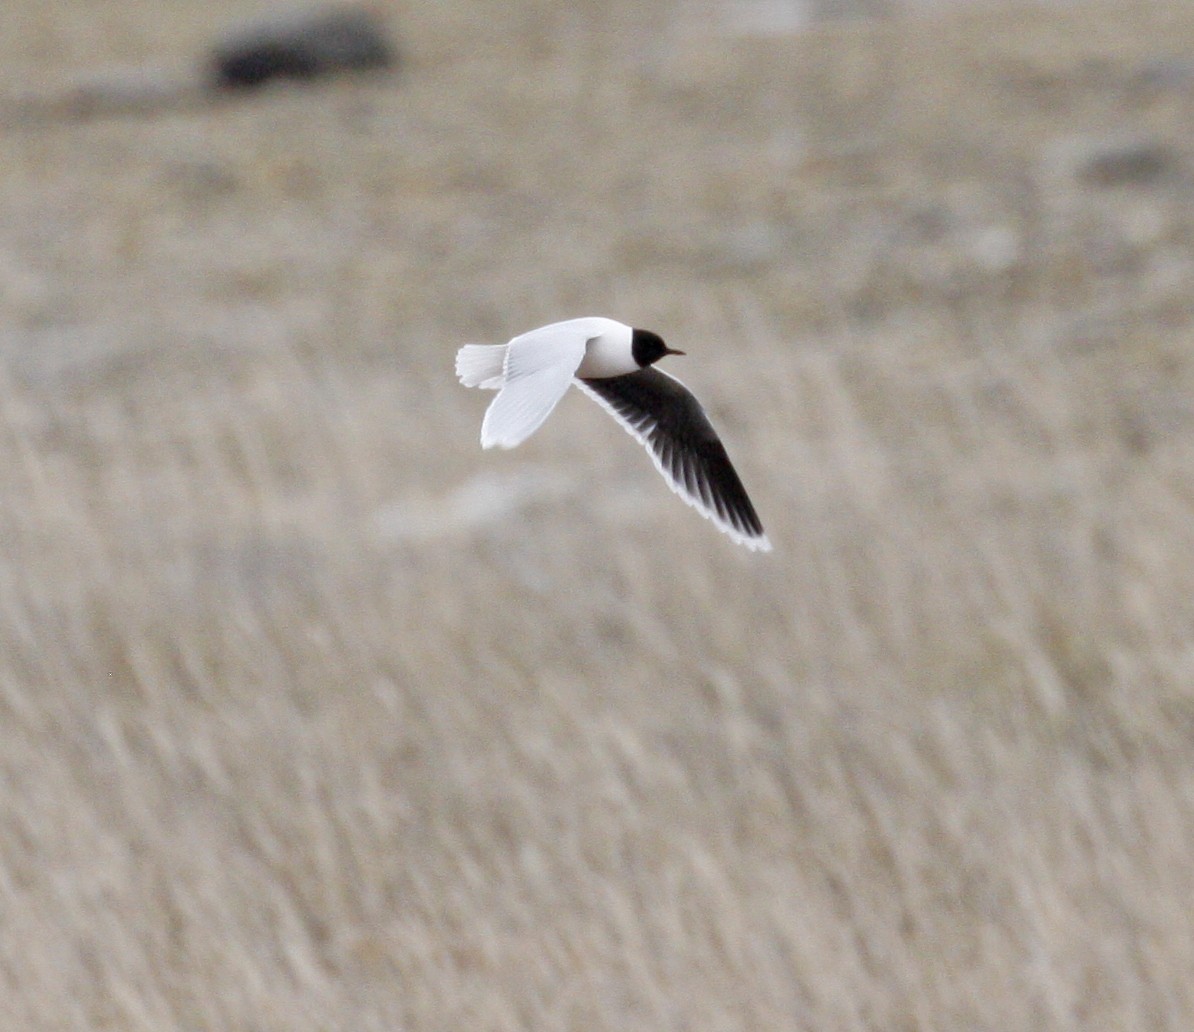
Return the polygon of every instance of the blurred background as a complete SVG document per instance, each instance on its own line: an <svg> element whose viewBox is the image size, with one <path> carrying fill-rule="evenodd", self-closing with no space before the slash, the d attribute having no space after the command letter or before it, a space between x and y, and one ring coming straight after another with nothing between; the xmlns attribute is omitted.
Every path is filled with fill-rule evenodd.
<svg viewBox="0 0 1194 1032"><path fill-rule="evenodd" d="M368 21L389 47L368 71L302 66L302 81L218 85L217 57L243 42L300 32L312 9L221 0L7 0L0 14L0 1020L9 1029L157 1029L1180 1030L1194 1027L1194 143L1194 8L1183 4L727 0L375 4ZM455 348L590 313L650 328L692 357L671 361L720 428L776 549L766 556L740 549L673 497L636 443L587 399L566 397L545 432L512 453L481 453L477 433L488 396L455 383Z"/></svg>

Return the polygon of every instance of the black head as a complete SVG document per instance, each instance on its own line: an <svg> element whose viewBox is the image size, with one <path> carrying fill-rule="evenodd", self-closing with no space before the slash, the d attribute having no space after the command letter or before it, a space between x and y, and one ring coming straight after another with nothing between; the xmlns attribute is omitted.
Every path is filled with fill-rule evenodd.
<svg viewBox="0 0 1194 1032"><path fill-rule="evenodd" d="M651 331L634 328L632 332L632 350L633 358L640 367L645 368L655 363L666 355L685 355L683 351L669 348L660 336Z"/></svg>

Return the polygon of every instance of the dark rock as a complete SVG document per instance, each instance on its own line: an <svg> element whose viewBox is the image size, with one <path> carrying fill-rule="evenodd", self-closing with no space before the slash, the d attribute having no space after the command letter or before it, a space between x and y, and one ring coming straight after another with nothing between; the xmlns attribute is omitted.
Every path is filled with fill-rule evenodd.
<svg viewBox="0 0 1194 1032"><path fill-rule="evenodd" d="M1105 187L1125 185L1150 185L1158 182L1177 169L1179 161L1170 149L1159 143L1146 139L1106 140L1091 149L1077 171L1079 180L1094 186Z"/></svg>
<svg viewBox="0 0 1194 1032"><path fill-rule="evenodd" d="M1187 92L1194 83L1194 60L1178 57L1162 57L1149 62L1135 70L1129 82L1130 87L1147 95L1159 94L1169 92Z"/></svg>
<svg viewBox="0 0 1194 1032"><path fill-rule="evenodd" d="M396 54L379 19L367 10L344 8L321 10L272 18L235 31L214 48L209 64L209 80L218 89L252 89L274 80L306 81L338 73L390 68L396 64Z"/></svg>

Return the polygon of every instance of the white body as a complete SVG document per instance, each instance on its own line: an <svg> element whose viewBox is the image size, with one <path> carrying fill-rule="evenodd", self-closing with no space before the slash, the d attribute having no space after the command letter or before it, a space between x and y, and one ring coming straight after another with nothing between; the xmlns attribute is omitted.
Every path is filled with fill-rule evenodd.
<svg viewBox="0 0 1194 1032"><path fill-rule="evenodd" d="M482 425L481 446L513 448L530 436L545 420L575 378L607 378L634 372L640 368L632 353L632 328L609 318L584 317L551 324L515 337L505 345L465 345L456 356L456 373L463 385L501 391L488 410Z"/></svg>
<svg viewBox="0 0 1194 1032"><path fill-rule="evenodd" d="M585 325L582 329L588 336L584 357L576 372L575 377L589 379L617 376L636 371L640 368L632 355L632 328L610 319L595 317L573 321Z"/></svg>

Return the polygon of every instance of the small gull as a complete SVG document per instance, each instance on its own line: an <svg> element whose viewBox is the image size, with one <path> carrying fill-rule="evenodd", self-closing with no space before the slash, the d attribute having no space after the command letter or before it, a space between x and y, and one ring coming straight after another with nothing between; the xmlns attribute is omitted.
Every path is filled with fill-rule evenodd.
<svg viewBox="0 0 1194 1032"><path fill-rule="evenodd" d="M722 443L698 401L680 381L654 366L664 356L685 354L666 345L659 335L596 316L554 323L515 337L508 343L495 345L468 344L457 351L455 372L463 385L499 391L482 420L481 446L512 448L523 442L541 426L571 384L575 384L605 408L647 450L664 479L680 497L738 543L752 550L769 551L771 546L757 514Z"/></svg>

